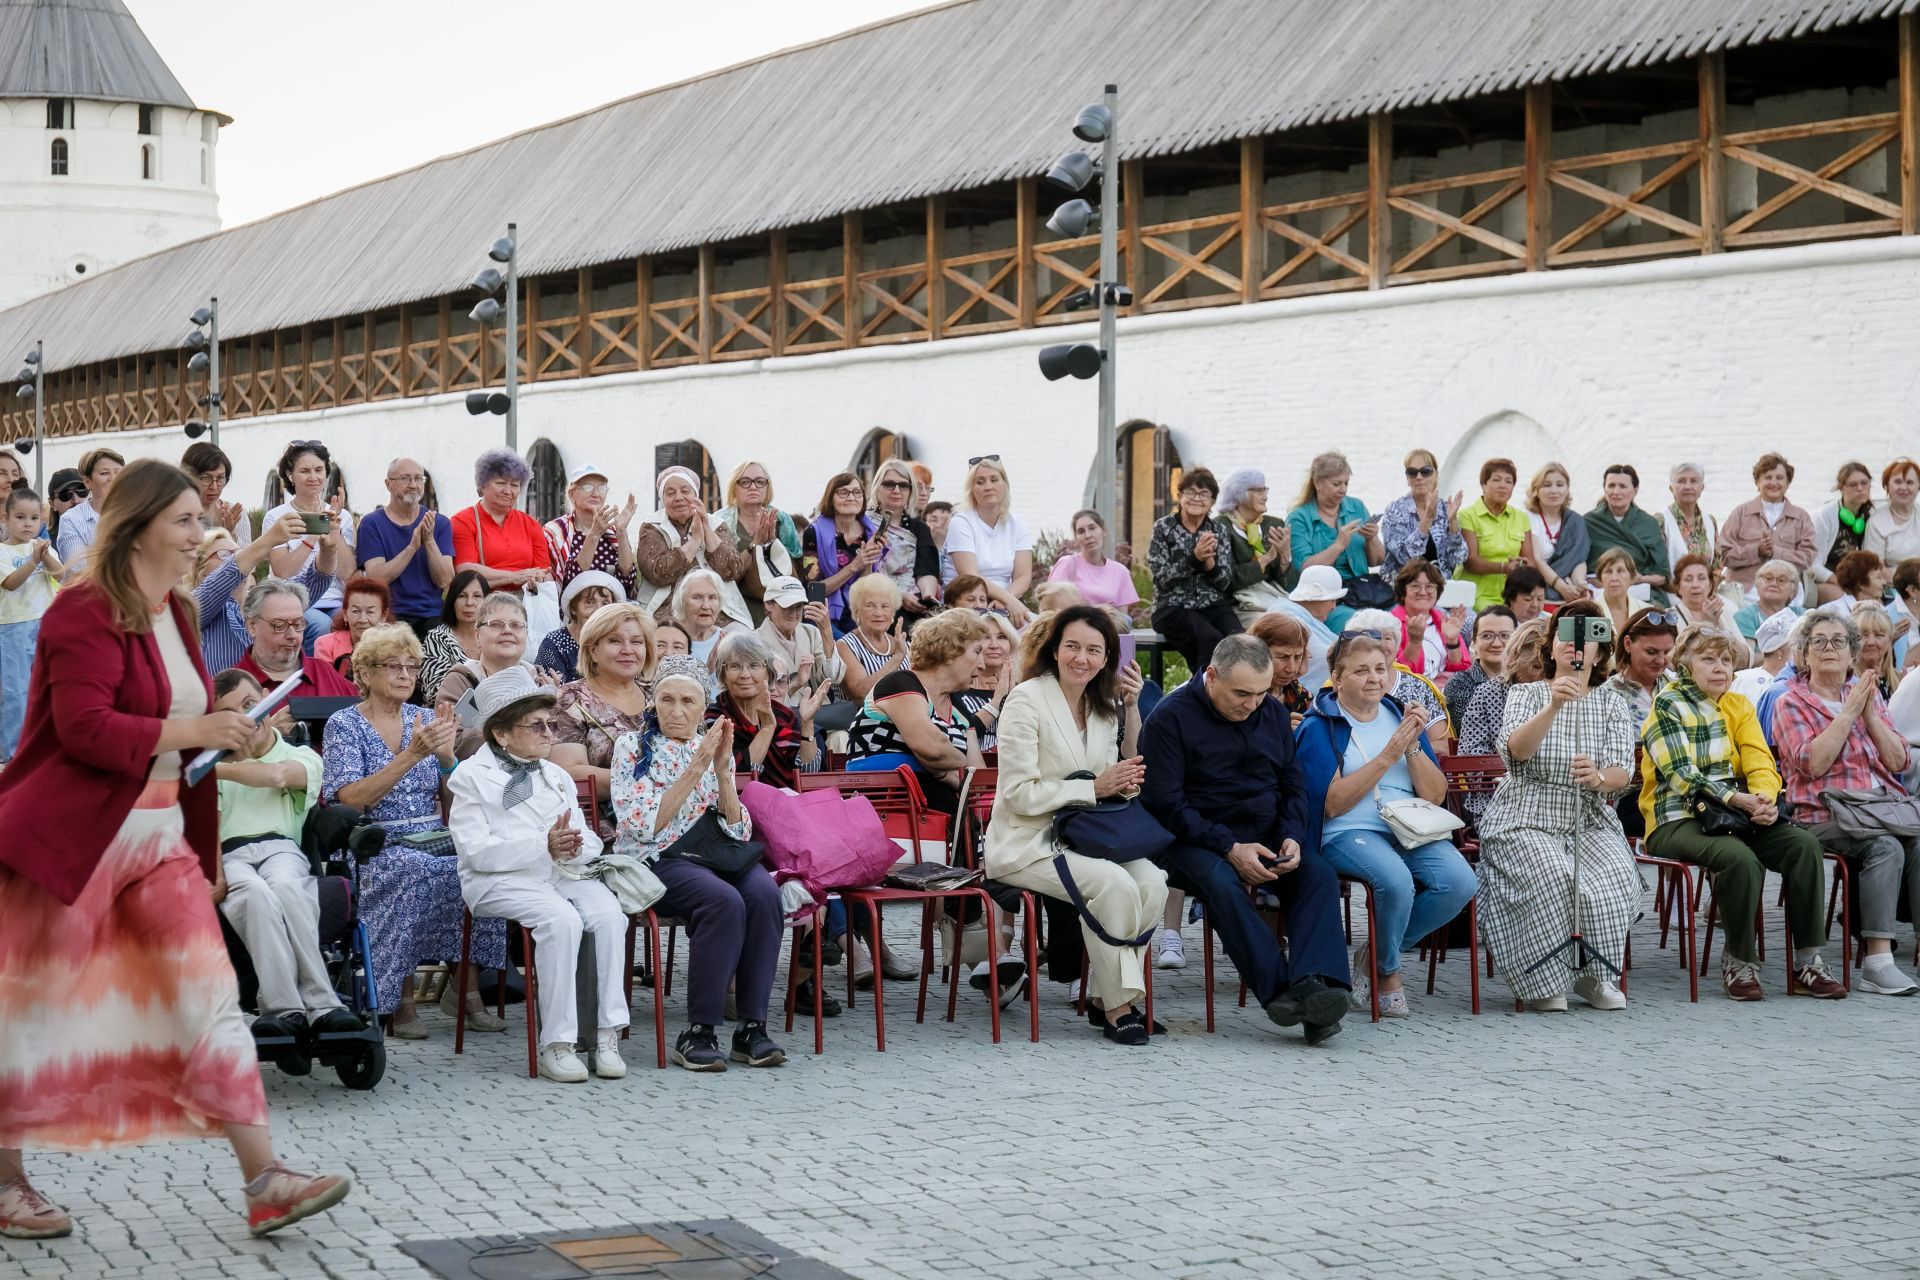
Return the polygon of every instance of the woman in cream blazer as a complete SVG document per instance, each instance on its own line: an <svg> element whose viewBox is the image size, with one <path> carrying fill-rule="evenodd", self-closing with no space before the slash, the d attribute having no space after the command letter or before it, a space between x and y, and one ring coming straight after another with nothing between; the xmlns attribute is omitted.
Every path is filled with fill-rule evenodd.
<svg viewBox="0 0 1920 1280"><path fill-rule="evenodd" d="M1108 614L1100 608L1076 606L1041 619L1025 649L1024 679L1009 694L999 720L999 780L985 843L985 870L991 878L1059 900L1070 900L1054 860L1060 856L1093 917L1113 937L1142 937L1161 919L1167 890L1165 873L1148 859L1119 863L1064 850L1053 842L1050 822L1060 809L1137 791L1144 777L1144 764L1134 752L1139 726L1137 697L1141 682L1137 670L1118 671L1118 638ZM1088 1000L1105 1011L1104 1036L1121 1044L1145 1044L1149 1037L1144 1018L1131 1006L1144 996L1144 947L1114 947L1081 924L1089 959ZM1081 770L1095 775L1092 779L1070 779Z"/></svg>

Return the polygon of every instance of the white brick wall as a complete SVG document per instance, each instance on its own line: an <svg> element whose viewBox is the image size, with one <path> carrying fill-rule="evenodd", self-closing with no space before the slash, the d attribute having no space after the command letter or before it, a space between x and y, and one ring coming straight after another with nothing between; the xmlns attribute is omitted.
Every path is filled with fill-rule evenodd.
<svg viewBox="0 0 1920 1280"><path fill-rule="evenodd" d="M1800 470L1792 496L1810 508L1825 500L1838 462L1857 455L1873 467L1912 449L1920 293L1920 239L1880 239L1426 286L1122 321L1119 414L1168 424L1187 465L1265 468L1278 506L1290 501L1314 452L1341 447L1355 465L1354 492L1376 510L1402 491L1400 457L1413 444L1427 445L1470 491L1481 458L1513 448L1524 478L1551 454L1570 466L1581 507L1597 502L1603 465L1625 459L1641 469L1646 504L1665 499L1666 468L1688 458L1708 468L1707 506L1720 514L1751 494L1750 461L1766 448L1780 448ZM1059 526L1082 499L1094 445L1095 385L1042 380L1033 361L1037 346L1092 334L1089 326L845 353L543 384L523 391L521 445L550 436L570 465L589 460L612 471L617 489L649 487L654 444L693 436L708 446L722 475L750 454L770 466L782 506L805 511L874 425L903 432L952 498L968 455L998 451L1010 467L1017 509L1038 527ZM502 438L502 419L468 417L458 395L224 424L222 438L239 471L229 497L257 504L266 472L288 438L325 438L345 468L356 508L383 500L379 480L389 456L411 452L435 471L448 510L471 489L464 479L476 451ZM122 452L176 455L187 441L177 431L108 437ZM1515 414L1538 423L1552 447L1515 445ZM92 441L54 441L46 466L69 465Z"/></svg>

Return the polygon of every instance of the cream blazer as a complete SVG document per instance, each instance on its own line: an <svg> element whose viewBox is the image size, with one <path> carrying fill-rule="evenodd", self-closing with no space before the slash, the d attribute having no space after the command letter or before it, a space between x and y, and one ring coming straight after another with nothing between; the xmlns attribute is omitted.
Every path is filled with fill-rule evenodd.
<svg viewBox="0 0 1920 1280"><path fill-rule="evenodd" d="M1118 724L1110 717L1090 716L1085 736L1076 728L1073 716L1055 676L1041 676L1021 682L1008 696L997 725L999 769L995 802L985 837L985 867L988 877L1001 878L1059 853L1052 840L1051 821L1056 812L1071 805L1091 805L1095 800L1093 780L1068 780L1067 775L1084 769L1098 775L1118 761Z"/></svg>

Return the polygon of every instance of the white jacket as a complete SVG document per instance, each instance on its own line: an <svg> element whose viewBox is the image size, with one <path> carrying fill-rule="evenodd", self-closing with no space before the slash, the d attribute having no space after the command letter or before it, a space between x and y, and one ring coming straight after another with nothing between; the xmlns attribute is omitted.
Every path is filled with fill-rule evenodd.
<svg viewBox="0 0 1920 1280"><path fill-rule="evenodd" d="M561 876L547 847L547 834L562 815L585 837L575 861L591 861L602 853L603 843L581 814L574 780L559 766L543 760L529 799L509 810L501 802L509 776L490 747L484 747L459 765L450 779L451 804L449 826L456 847L463 897L472 902L481 884L505 876L539 885L559 883Z"/></svg>
<svg viewBox="0 0 1920 1280"><path fill-rule="evenodd" d="M1090 716L1085 736L1078 730L1057 678L1047 674L1023 681L1010 692L998 723L999 769L996 796L984 841L986 874L998 879L1050 858L1059 851L1052 840L1052 816L1064 807L1095 803L1093 780L1069 780L1067 775L1084 769L1097 776L1118 760L1117 728L1114 719Z"/></svg>

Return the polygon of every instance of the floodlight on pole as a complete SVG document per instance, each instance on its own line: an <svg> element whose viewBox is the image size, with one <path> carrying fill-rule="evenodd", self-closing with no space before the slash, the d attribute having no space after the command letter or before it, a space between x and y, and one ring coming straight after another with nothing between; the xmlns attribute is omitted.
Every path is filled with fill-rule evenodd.
<svg viewBox="0 0 1920 1280"><path fill-rule="evenodd" d="M469 313L470 319L484 328L491 328L504 314L506 327L505 393L469 393L465 400L469 412L477 416L488 413L503 415L506 419L506 444L509 449L517 449L518 339L517 223L507 224L507 235L493 241L486 256L493 262L505 265L504 273L496 266L484 266L473 279L472 286L484 295Z"/></svg>
<svg viewBox="0 0 1920 1280"><path fill-rule="evenodd" d="M16 375L15 400L31 402L34 419L33 439L14 442L13 448L19 453L33 455L35 462L35 492L44 493L44 342L36 341L35 345L24 357L23 366Z"/></svg>
<svg viewBox="0 0 1920 1280"><path fill-rule="evenodd" d="M194 327L185 341L186 347L195 353L188 360L187 367L190 372L208 374L208 389L197 403L208 410L205 420L194 419L185 424L184 429L189 438L197 439L203 433L208 435L212 444L218 447L220 414L222 400L218 324L218 298L212 296L206 305L196 308L188 319Z"/></svg>
<svg viewBox="0 0 1920 1280"><path fill-rule="evenodd" d="M1117 86L1107 84L1102 102L1084 107L1073 120L1072 132L1079 141L1100 146L1098 158L1085 151L1072 152L1057 160L1045 176L1050 184L1071 193L1082 191L1098 178L1097 203L1079 197L1064 202L1046 223L1047 229L1068 240L1099 230L1099 282L1066 298L1065 310L1099 307L1098 343L1056 344L1038 352L1039 369L1048 380L1098 378L1098 419L1092 503L1112 537L1117 528L1116 341L1116 308L1133 303L1132 289L1119 281L1117 231L1120 223L1117 150Z"/></svg>

